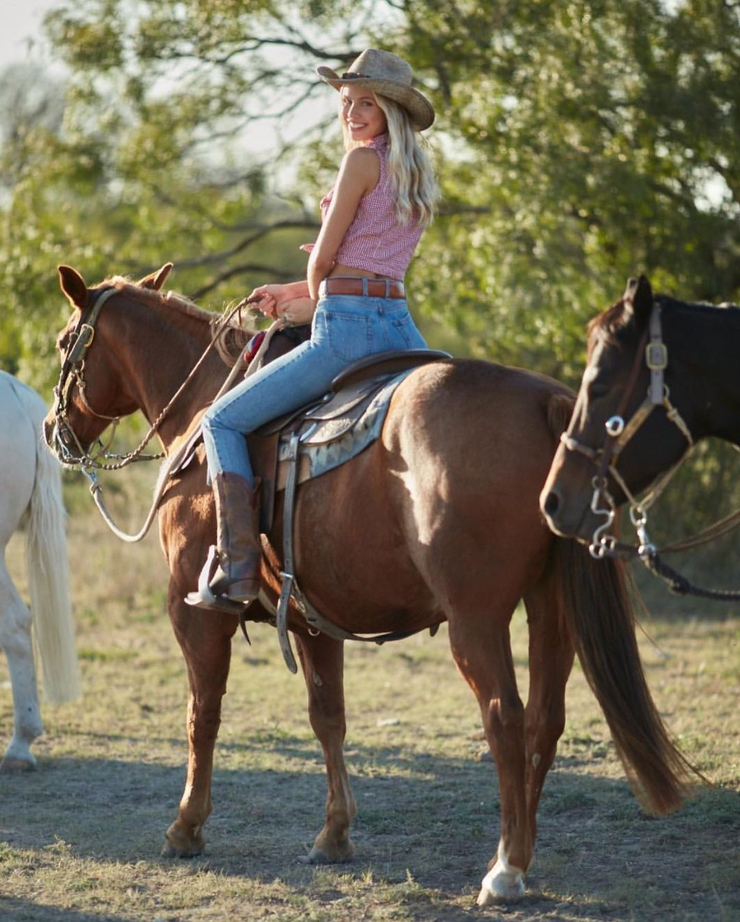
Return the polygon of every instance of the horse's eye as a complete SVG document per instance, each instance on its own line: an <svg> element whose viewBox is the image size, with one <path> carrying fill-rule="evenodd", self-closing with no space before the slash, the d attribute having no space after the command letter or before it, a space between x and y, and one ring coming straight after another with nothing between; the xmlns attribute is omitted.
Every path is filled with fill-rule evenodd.
<svg viewBox="0 0 740 922"><path fill-rule="evenodd" d="M592 399L598 399L607 395L609 391L609 386L605 383L595 382L590 385L589 394Z"/></svg>

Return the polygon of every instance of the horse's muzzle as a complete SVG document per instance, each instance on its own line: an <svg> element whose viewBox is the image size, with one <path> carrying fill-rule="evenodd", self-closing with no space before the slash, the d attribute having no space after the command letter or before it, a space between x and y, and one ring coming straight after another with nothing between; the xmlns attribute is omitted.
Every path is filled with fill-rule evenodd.
<svg viewBox="0 0 740 922"><path fill-rule="evenodd" d="M81 450L87 450L80 443L72 431L64 422L55 417L53 420L45 419L43 426L44 439L48 447L61 464L77 464L81 460L78 456Z"/></svg>
<svg viewBox="0 0 740 922"><path fill-rule="evenodd" d="M540 509L550 530L560 537L571 538L587 543L591 541L595 528L604 522L590 510L588 498L584 497L565 497L557 485L553 484L544 488L540 496Z"/></svg>
<svg viewBox="0 0 740 922"><path fill-rule="evenodd" d="M556 487L552 487L547 491L543 491L540 498L540 508L551 531L562 537L575 537L572 523L561 522L561 514L563 507L562 497L559 491Z"/></svg>

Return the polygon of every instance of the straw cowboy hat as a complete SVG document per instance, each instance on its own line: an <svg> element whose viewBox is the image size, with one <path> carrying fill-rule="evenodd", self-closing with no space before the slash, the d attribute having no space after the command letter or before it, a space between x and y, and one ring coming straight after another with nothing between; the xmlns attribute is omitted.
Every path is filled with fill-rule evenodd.
<svg viewBox="0 0 740 922"><path fill-rule="evenodd" d="M392 53L374 49L366 49L356 59L347 71L340 76L328 67L322 65L316 69L321 79L338 90L343 85L350 83L367 88L372 91L397 102L407 110L416 129L420 131L430 127L434 120L435 114L432 104L418 91L412 87L412 69L406 61Z"/></svg>

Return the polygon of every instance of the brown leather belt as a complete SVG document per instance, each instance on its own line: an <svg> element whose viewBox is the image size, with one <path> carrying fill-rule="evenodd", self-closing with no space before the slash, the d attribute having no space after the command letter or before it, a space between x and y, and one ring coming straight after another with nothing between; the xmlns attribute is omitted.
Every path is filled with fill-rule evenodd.
<svg viewBox="0 0 740 922"><path fill-rule="evenodd" d="M373 279L361 277L328 277L321 282L319 293L327 295L340 294L344 295L402 299L406 297L404 284L400 281L388 279Z"/></svg>

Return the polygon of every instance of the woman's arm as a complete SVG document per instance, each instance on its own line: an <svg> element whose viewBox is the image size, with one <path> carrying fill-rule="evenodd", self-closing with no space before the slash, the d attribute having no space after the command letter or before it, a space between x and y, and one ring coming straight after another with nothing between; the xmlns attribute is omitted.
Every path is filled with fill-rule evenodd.
<svg viewBox="0 0 740 922"><path fill-rule="evenodd" d="M354 218L362 198L376 187L380 174L380 162L378 154L370 148L355 148L347 153L343 159L335 186L332 201L309 259L307 276L309 296L314 300L318 300L318 290L320 283L330 272L343 239Z"/></svg>

